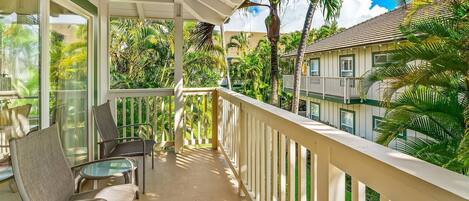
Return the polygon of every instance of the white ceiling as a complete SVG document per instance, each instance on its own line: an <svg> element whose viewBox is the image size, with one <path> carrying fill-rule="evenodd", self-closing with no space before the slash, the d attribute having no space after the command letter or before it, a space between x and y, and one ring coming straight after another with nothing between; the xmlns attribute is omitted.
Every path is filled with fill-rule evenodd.
<svg viewBox="0 0 469 201"><path fill-rule="evenodd" d="M181 2L183 6L183 15L184 19L192 20L196 20L218 25L224 23L225 20L230 17L233 13L244 0L110 0L109 11L111 16L133 17L146 18L166 19L170 19L174 17L174 1Z"/></svg>

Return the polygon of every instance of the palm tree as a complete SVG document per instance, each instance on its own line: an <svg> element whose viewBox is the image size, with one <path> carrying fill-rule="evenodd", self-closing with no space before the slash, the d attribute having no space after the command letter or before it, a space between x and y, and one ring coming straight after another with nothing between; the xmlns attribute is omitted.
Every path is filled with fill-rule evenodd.
<svg viewBox="0 0 469 201"><path fill-rule="evenodd" d="M453 1L443 4L437 4L437 9L446 9L450 11L450 15L432 16L421 20L409 21L408 25L402 27L402 31L407 38L409 42L398 47L393 53L396 62L378 68L365 77L365 89L368 89L371 84L377 81L385 81L388 87L384 93L384 106L388 107L383 122L379 124L380 135L377 142L387 146L391 141L397 140L399 150L421 159L466 175L469 173L469 137L467 129L469 100L469 21L468 17L469 5L466 1ZM398 139L398 135L408 129L421 133L425 137L408 137L406 141Z"/></svg>
<svg viewBox="0 0 469 201"><path fill-rule="evenodd" d="M270 44L271 51L270 60L271 68L270 72L271 88L270 97L270 101L272 105L278 105L278 90L279 86L278 76L279 72L278 55L278 44L280 36L280 23L279 10L281 2L288 2L288 0L268 0L269 4L265 4L254 2L249 0L245 0L238 9L245 9L251 7L258 6L267 7L269 10L269 16L265 19L265 23L267 31L267 37ZM197 28L192 37L193 41L198 42L197 48L202 49L211 48L214 44L212 40L211 35L215 26L211 24L207 23L199 23L199 28Z"/></svg>
<svg viewBox="0 0 469 201"><path fill-rule="evenodd" d="M333 19L338 16L342 4L342 0L311 0L306 14L305 21L302 32L300 42L297 53L296 58L294 70L294 87L292 106L292 112L298 114L299 105L300 89L301 68L303 64L304 57L306 46L308 39L308 32L311 28L312 22L313 17L318 6L323 9L323 13L325 17L326 21Z"/></svg>
<svg viewBox="0 0 469 201"><path fill-rule="evenodd" d="M242 56L246 55L247 51L249 50L249 46L250 34L244 32L240 32L240 33L235 35L230 38L230 42L227 45L227 49L232 49L230 48L236 49L237 52Z"/></svg>

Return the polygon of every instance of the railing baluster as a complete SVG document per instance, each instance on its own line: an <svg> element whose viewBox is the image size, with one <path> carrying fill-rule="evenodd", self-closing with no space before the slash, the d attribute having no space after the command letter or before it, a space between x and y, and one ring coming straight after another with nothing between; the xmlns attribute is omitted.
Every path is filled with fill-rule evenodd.
<svg viewBox="0 0 469 201"><path fill-rule="evenodd" d="M317 167L317 156L311 149L310 152L310 177L311 175L310 182L310 193L311 201L318 201L317 196L317 172L318 174Z"/></svg>
<svg viewBox="0 0 469 201"><path fill-rule="evenodd" d="M126 137L126 126L125 128L126 122L126 99L124 96L122 99L122 122L123 130L122 134L123 136L121 137Z"/></svg>
<svg viewBox="0 0 469 201"><path fill-rule="evenodd" d="M365 201L366 199L366 186L362 183L356 178L352 176L352 190L351 194L352 198L352 201Z"/></svg>
<svg viewBox="0 0 469 201"><path fill-rule="evenodd" d="M285 201L287 199L286 197L287 175L286 168L287 164L286 160L287 150L286 151L287 147L286 136L282 134L280 134L280 179L280 199L281 201Z"/></svg>
<svg viewBox="0 0 469 201"><path fill-rule="evenodd" d="M299 144L298 145L298 161L299 159L298 166L299 164L298 171L298 200L302 201L306 201L307 199L307 149L303 146Z"/></svg>
<svg viewBox="0 0 469 201"><path fill-rule="evenodd" d="M266 140L265 142L266 134L265 136L266 130L266 126L264 122L261 122L260 125L260 133L259 137L260 141L259 140L260 146L260 188L261 186L260 192L260 196L261 194L260 200L266 200L266 145Z"/></svg>
<svg viewBox="0 0 469 201"><path fill-rule="evenodd" d="M240 113L239 124L240 128L239 133L240 137L239 142L240 147L239 149L240 151L239 156L238 171L240 174L241 182L247 187L248 182L247 179L247 152L248 154L247 145L247 137L248 133L247 132L247 113L243 111L241 105L239 109Z"/></svg>
<svg viewBox="0 0 469 201"><path fill-rule="evenodd" d="M130 120L132 125L135 124L134 119L134 109L135 101L133 97L131 98L130 99ZM134 137L135 136L134 131L134 127L132 127L134 126L130 127L131 131L131 137Z"/></svg>
<svg viewBox="0 0 469 201"><path fill-rule="evenodd" d="M165 129L165 97L161 97L161 129L162 141L163 143L166 142Z"/></svg>
<svg viewBox="0 0 469 201"><path fill-rule="evenodd" d="M201 101L200 96L197 96L197 113L198 111L197 115L198 119L197 117L197 144L202 144L201 127L201 121L203 118L203 112L201 116L200 111L201 111L200 108Z"/></svg>
<svg viewBox="0 0 469 201"><path fill-rule="evenodd" d="M279 168L278 158L279 154L278 149L279 142L278 144L279 137L278 139L278 131L274 130L272 130L272 176L272 201L278 201L279 197L278 196L278 166Z"/></svg>
<svg viewBox="0 0 469 201"><path fill-rule="evenodd" d="M195 144L194 132L193 121L194 119L192 118L188 121L190 121L190 144ZM192 115L194 111L193 96L191 96L190 99L190 111L189 111L191 114ZM187 117L186 119L188 120ZM187 113L186 114L187 116Z"/></svg>
<svg viewBox="0 0 469 201"><path fill-rule="evenodd" d="M151 124L149 123L151 123L150 120L150 104L149 97L145 97L145 112L146 116L145 123Z"/></svg>
<svg viewBox="0 0 469 201"><path fill-rule="evenodd" d="M272 200L272 153L272 128L266 124L265 127L266 130L265 135L266 142L264 143L266 147L266 169L265 167L266 175L266 200Z"/></svg>
<svg viewBox="0 0 469 201"><path fill-rule="evenodd" d="M208 99L207 95L205 95L203 96L204 102L203 120L204 139L206 145L207 143L208 145L209 141L208 133L209 127L209 123L207 118L208 112L209 114L208 105Z"/></svg>
<svg viewBox="0 0 469 201"><path fill-rule="evenodd" d="M142 122L142 97L138 97L138 123L141 124Z"/></svg>
<svg viewBox="0 0 469 201"><path fill-rule="evenodd" d="M255 154L256 178L256 200L260 200L261 186L261 169L260 171L261 165L260 152L261 144L260 140L261 136L261 131L260 133L261 127L261 125L260 120L256 119L255 126L255 150Z"/></svg>
<svg viewBox="0 0 469 201"><path fill-rule="evenodd" d="M246 133L247 153L246 151L247 159L247 172L246 170L247 176L247 189L248 191L252 191L252 156L253 152L252 147L252 116L248 113L246 112Z"/></svg>
<svg viewBox="0 0 469 201"><path fill-rule="evenodd" d="M296 168L296 142L290 139L288 140L289 144L289 168L288 166L289 172L288 181L290 182L288 183L289 189L289 200L292 201L297 199L295 199L296 193L296 177L295 173L297 169Z"/></svg>
<svg viewBox="0 0 469 201"><path fill-rule="evenodd" d="M155 138L157 142L159 142L161 141L158 141L158 137L157 133L158 129L158 97L153 97L153 119L154 131L156 136L155 137L157 138Z"/></svg>

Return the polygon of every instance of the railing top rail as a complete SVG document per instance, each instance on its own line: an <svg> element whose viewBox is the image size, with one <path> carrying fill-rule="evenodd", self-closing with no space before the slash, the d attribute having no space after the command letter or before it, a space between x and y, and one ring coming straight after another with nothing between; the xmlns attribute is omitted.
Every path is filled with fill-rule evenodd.
<svg viewBox="0 0 469 201"><path fill-rule="evenodd" d="M431 197L435 200L469 200L469 178L399 152L326 125L300 116L276 107L223 88L217 88L220 96L236 105L241 106L241 110L248 110L250 114L263 121L268 125L275 125L275 129L311 150L317 151L319 157L330 157L330 162L352 176L357 178L372 188L387 195L393 195L399 198L398 200L406 200L405 195L417 195L415 197L426 198ZM330 155L323 156L324 150L329 150Z"/></svg>
<svg viewBox="0 0 469 201"><path fill-rule="evenodd" d="M125 97L135 97L156 96L173 96L174 94L174 88L147 88L145 89L113 89L109 90L109 94L108 95L110 99L114 98ZM206 88L184 88L183 91L184 95L201 95L208 94L217 89L213 87L208 87Z"/></svg>
<svg viewBox="0 0 469 201"><path fill-rule="evenodd" d="M172 88L149 88L145 89L113 89L109 90L109 94L108 95L110 99L114 98L123 97L135 97L156 96L173 96L174 94L174 89Z"/></svg>
<svg viewBox="0 0 469 201"><path fill-rule="evenodd" d="M350 79L364 79L361 77L347 77L331 76L307 76L303 75L300 77L305 78L309 77L312 78L318 78L333 79L345 79L343 78ZM293 77L293 75L282 75L285 77Z"/></svg>

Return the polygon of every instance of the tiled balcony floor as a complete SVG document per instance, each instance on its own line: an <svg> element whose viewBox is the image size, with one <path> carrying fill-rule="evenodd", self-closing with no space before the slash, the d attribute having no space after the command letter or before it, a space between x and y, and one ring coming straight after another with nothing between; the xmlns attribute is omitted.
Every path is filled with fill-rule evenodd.
<svg viewBox="0 0 469 201"><path fill-rule="evenodd" d="M237 183L228 165L221 154L208 148L199 148L195 149L186 149L183 154L176 154L173 152L168 152L160 153L155 155L155 167L152 171L150 160L147 160L146 185L146 194L140 194L140 201L147 201L159 200L164 201L234 201L243 200L238 193ZM8 182L0 184L0 201L19 200L19 196L8 191ZM113 183L120 183L124 180L121 178L115 178L113 179L100 181L98 186L109 185ZM83 189L90 188L85 186Z"/></svg>
<svg viewBox="0 0 469 201"><path fill-rule="evenodd" d="M224 201L233 201L242 200L238 194L237 183L231 171L223 157L219 152L206 148L200 148L198 149L186 149L183 154L176 155L172 152L163 153L155 156L155 169L151 171L151 165L147 162L147 179L146 194L141 196L140 200L144 201L151 200L183 201L187 200L198 201L213 201L217 200Z"/></svg>

